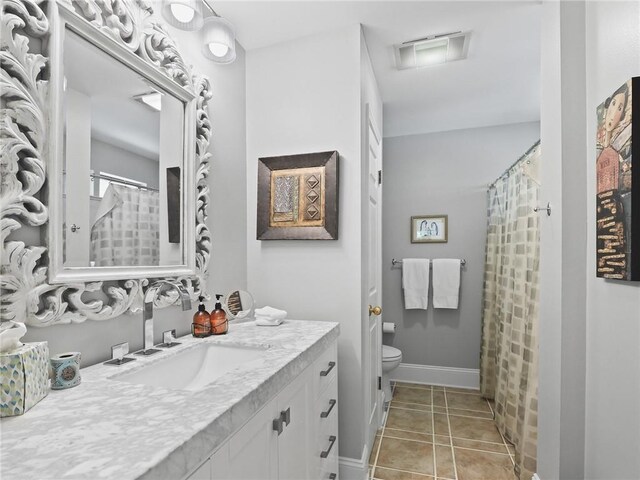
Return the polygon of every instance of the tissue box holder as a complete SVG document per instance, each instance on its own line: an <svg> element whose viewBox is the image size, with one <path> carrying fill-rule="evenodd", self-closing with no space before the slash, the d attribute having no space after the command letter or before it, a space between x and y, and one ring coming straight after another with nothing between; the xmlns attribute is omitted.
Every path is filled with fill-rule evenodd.
<svg viewBox="0 0 640 480"><path fill-rule="evenodd" d="M7 353L0 353L0 417L22 415L35 405L49 393L49 352L47 342L25 343L17 349Z"/></svg>

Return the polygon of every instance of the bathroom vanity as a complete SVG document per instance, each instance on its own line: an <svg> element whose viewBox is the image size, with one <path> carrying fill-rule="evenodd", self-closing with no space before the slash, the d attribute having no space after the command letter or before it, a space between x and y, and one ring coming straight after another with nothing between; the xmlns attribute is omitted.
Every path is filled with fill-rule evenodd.
<svg viewBox="0 0 640 480"><path fill-rule="evenodd" d="M338 476L337 340L339 328L338 323L287 320L278 327L258 327L252 322L231 325L228 335L201 339L188 336L177 339L181 344L150 357L136 357L136 361L117 366L97 365L81 370L82 383L73 389L53 391L24 416L2 419L1 460L3 475L13 479L83 479L106 478L131 479L331 479ZM226 354L233 368L195 373L186 370L189 361L223 365ZM200 351L216 352L218 347L225 349L222 356L198 356ZM213 380L199 381L202 375L212 375Z"/></svg>

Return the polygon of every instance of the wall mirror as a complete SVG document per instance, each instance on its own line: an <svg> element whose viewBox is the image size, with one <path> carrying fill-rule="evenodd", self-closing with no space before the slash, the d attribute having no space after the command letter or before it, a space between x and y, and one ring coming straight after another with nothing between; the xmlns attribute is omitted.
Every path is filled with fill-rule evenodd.
<svg viewBox="0 0 640 480"><path fill-rule="evenodd" d="M35 326L108 319L139 308L143 288L154 279L169 278L182 282L194 299L202 293L211 250L207 224L210 123L207 109L211 95L207 78L193 73L184 62L178 48L152 11L155 3L139 0L68 1L4 0L1 20L3 57L2 98L5 116L0 124L2 143L2 273L1 312L3 320L16 320ZM158 299L156 307L168 306L175 300L173 291Z"/></svg>
<svg viewBox="0 0 640 480"><path fill-rule="evenodd" d="M87 280L195 274L194 222L185 222L184 218L193 218L194 186L195 96L186 87L177 84L124 46L87 30L85 21L67 8L60 8L50 56L54 78L52 85L51 110L57 128L50 128L51 160L49 198L52 222L49 230L50 260L49 278L52 283Z"/></svg>

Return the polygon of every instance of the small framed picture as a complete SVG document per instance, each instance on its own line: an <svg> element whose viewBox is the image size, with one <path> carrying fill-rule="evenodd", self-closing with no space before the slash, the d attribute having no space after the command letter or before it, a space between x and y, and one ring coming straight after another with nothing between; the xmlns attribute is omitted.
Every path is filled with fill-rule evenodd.
<svg viewBox="0 0 640 480"><path fill-rule="evenodd" d="M419 216L411 216L411 243L446 243L448 240L448 215L423 215Z"/></svg>

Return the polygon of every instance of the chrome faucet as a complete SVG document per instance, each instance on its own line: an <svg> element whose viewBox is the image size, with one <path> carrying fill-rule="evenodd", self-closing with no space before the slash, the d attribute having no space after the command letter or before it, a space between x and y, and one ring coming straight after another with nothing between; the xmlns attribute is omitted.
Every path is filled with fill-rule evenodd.
<svg viewBox="0 0 640 480"><path fill-rule="evenodd" d="M153 305L158 293L162 287L167 286L174 288L178 291L182 306L183 311L191 309L191 300L187 290L179 281L163 280L159 280L148 287L144 293L143 314L143 329L144 349L136 353L144 355L150 355L161 351L153 348L154 344L153 325Z"/></svg>

